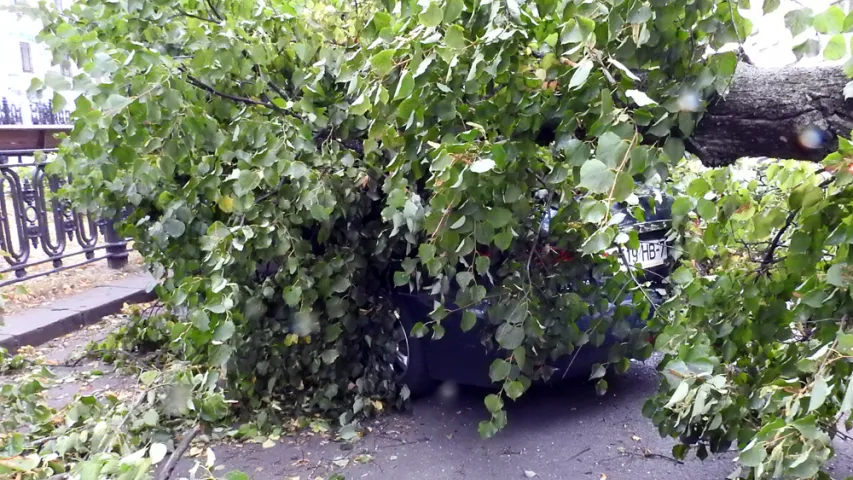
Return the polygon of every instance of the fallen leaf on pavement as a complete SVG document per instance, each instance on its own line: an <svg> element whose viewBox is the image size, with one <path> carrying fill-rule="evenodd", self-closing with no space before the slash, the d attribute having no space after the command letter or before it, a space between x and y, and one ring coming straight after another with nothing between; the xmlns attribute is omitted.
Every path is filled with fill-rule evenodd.
<svg viewBox="0 0 853 480"><path fill-rule="evenodd" d="M524 476L528 478L533 478L537 476L537 473L533 471L529 470L525 470L524 472Z"/></svg>

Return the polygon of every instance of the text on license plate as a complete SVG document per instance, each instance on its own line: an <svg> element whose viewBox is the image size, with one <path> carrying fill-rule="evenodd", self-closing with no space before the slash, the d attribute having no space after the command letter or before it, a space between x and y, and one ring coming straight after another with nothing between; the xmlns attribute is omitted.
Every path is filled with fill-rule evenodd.
<svg viewBox="0 0 853 480"><path fill-rule="evenodd" d="M638 249L633 249L623 248L627 263L632 266L638 264L643 268L648 268L663 265L668 257L668 249L665 240L658 240L654 241L641 241Z"/></svg>

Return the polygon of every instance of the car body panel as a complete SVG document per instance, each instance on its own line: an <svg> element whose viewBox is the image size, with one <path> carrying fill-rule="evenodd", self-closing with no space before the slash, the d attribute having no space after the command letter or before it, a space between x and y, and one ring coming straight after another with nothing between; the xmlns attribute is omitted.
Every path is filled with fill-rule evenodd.
<svg viewBox="0 0 853 480"><path fill-rule="evenodd" d="M428 372L431 378L442 381L451 381L467 385L490 387L495 385L490 379L488 374L490 365L496 358L506 358L506 351L490 349L482 342L489 321L480 313L476 326L468 332L463 332L460 326L462 314L455 306L447 305L448 310L457 310L441 321L446 330L444 336L439 340L423 339ZM620 341L609 332L601 346L583 348L572 354L561 357L550 365L555 369L554 376L567 378L588 375L593 364L607 361L611 346ZM432 297L427 295L402 294L395 296L395 302L403 313L404 326L410 330L414 323L428 317L433 308ZM646 323L635 313L628 316L626 320L634 328L642 328ZM587 330L595 317L585 316L577 321L578 329ZM563 373L570 366L570 372Z"/></svg>

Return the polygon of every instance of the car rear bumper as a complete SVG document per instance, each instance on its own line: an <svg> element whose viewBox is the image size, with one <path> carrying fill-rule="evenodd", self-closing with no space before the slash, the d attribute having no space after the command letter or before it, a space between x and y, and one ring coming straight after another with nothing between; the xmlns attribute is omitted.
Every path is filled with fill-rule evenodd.
<svg viewBox="0 0 853 480"><path fill-rule="evenodd" d="M446 333L440 340L424 340L424 348L428 371L433 379L483 387L495 387L488 374L490 365L496 358L506 358L506 351L496 351L488 349L481 340L488 321L481 318L475 328L465 333L460 327L461 313L457 312L450 315L442 321ZM607 362L611 347L619 341L612 333L608 333L600 346L594 347L589 344L576 350L572 353L561 357L550 365L555 369L551 378L567 378L587 375L593 364ZM432 298L425 295L400 295L398 301L406 303L406 310L417 319L425 318L432 308ZM632 328L643 328L645 323L635 312L626 319ZM588 328L594 317L586 317L578 320L578 326L582 331Z"/></svg>

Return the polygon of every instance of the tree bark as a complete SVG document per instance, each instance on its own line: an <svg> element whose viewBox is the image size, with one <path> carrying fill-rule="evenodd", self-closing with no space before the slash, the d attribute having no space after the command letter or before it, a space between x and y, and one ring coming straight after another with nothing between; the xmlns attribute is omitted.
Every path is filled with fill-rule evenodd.
<svg viewBox="0 0 853 480"><path fill-rule="evenodd" d="M705 166L725 166L742 157L764 157L803 160L817 162L837 149L839 136L849 137L853 126L853 99L845 100L843 90L849 80L840 67L789 67L773 69L763 69L742 65L737 71L726 95L711 103L687 143L687 150L698 156Z"/></svg>

